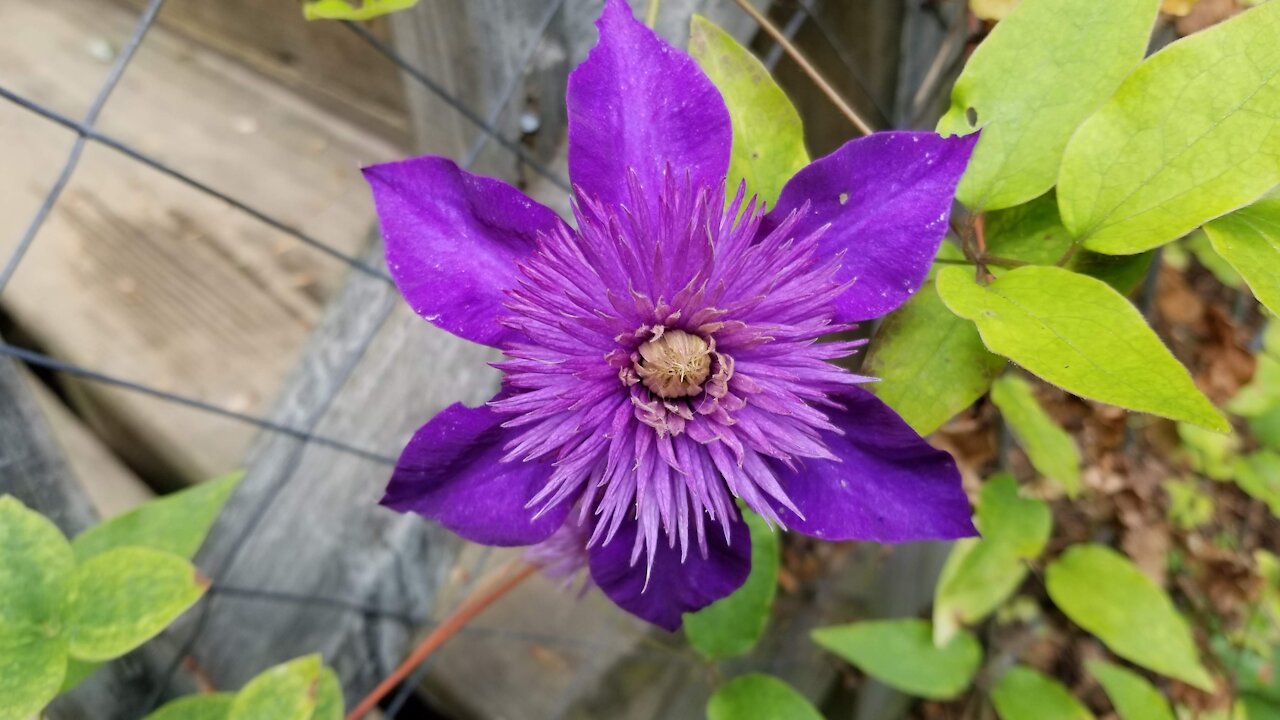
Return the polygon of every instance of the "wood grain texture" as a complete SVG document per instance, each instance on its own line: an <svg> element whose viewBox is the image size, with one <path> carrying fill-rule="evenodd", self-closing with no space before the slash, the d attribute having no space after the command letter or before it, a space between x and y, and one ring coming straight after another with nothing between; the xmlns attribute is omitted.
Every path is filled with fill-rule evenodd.
<svg viewBox="0 0 1280 720"><path fill-rule="evenodd" d="M108 149L90 143L75 177L3 296L6 310L23 330L51 354L88 367L244 412L265 412L345 273L346 266L223 204ZM101 118L101 130L348 253L358 250L373 215L358 166L397 157L402 151L328 115L240 66L157 27L149 35ZM53 0L42 3L5 3L0 10L0 83L62 113L78 118L104 75L112 49L130 32L133 13L99 0ZM98 385L69 383L66 389L96 431L152 482L173 487L237 468L253 431L246 426ZM71 134L7 102L0 105L0 140L6 148L7 171L0 180L0 254L8 255L66 156Z"/></svg>
<svg viewBox="0 0 1280 720"><path fill-rule="evenodd" d="M214 50L285 86L288 90L400 146L409 143L409 127L403 89L396 71L371 47L339 23L330 21L305 21L299 2L250 0L168 0L157 22L176 34ZM378 18L365 25L376 35L386 38L389 32L386 18ZM146 0L113 0L137 13L146 5Z"/></svg>

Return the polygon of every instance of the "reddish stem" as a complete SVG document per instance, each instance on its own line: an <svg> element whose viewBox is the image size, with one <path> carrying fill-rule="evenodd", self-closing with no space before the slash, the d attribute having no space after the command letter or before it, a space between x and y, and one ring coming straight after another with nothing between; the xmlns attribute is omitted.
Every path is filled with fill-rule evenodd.
<svg viewBox="0 0 1280 720"><path fill-rule="evenodd" d="M401 683L437 649L464 627L471 620L530 576L537 570L536 566L526 564L517 573L502 581L479 589L465 600L455 611L432 631L400 666L386 678L346 716L346 720L360 720L369 712L374 709L383 698ZM505 570L498 575L505 574Z"/></svg>

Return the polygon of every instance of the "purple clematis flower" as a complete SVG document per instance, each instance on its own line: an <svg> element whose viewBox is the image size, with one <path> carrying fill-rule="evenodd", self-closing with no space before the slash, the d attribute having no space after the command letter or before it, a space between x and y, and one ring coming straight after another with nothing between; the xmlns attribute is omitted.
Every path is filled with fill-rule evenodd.
<svg viewBox="0 0 1280 720"><path fill-rule="evenodd" d="M574 227L504 182L468 174L445 158L424 157L368 168L393 277L409 304L429 321L463 338L502 350L503 391L483 408L449 407L417 432L403 452L382 504L436 520L471 541L494 545L550 544L586 556L593 581L621 608L672 631L685 614L738 589L750 569L750 541L735 498L772 523L823 539L894 542L974 535L957 467L859 384L869 381L830 362L854 352L861 343L818 339L894 310L921 285L945 232L953 196L977 137L944 138L928 133L891 132L858 139L796 173L772 210L725 190L732 135L728 111L719 93L695 63L635 20L624 0L609 0L598 23L600 42L569 78L569 171L575 188Z"/></svg>

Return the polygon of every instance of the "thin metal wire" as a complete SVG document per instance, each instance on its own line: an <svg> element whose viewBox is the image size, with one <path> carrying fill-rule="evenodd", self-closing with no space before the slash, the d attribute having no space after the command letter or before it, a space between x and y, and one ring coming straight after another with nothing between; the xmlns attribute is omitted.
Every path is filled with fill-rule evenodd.
<svg viewBox="0 0 1280 720"><path fill-rule="evenodd" d="M394 458L350 445L340 441L281 424L265 418L227 409L196 399L91 370L75 364L65 362L27 349L0 342L0 354L19 359L30 364L104 384L115 386L162 400L254 426L301 440L330 448L377 463L390 466L395 464Z"/></svg>
<svg viewBox="0 0 1280 720"><path fill-rule="evenodd" d="M0 296L8 284L70 179L80 160L86 141L84 134L80 132L73 143L72 148L57 178L42 202L0 274ZM113 91L118 84L146 34L154 23L156 17L165 0L151 0L140 17L128 41L115 61L87 111L82 126L92 127Z"/></svg>
<svg viewBox="0 0 1280 720"><path fill-rule="evenodd" d="M804 14L808 16L813 22L815 27L837 56L851 78L876 112L880 122L879 126L887 128L892 126L892 122L888 113L881 105L875 94L870 88L858 65L848 53L844 45L817 15L817 11L808 0L794 0Z"/></svg>
<svg viewBox="0 0 1280 720"><path fill-rule="evenodd" d="M477 115L430 77L407 61L400 55L362 26L353 22L345 22L346 26L425 88L452 108L468 121L487 134L502 146L517 156L533 170L566 192L572 192L568 182L531 155L528 151L517 143L508 139L492 124Z"/></svg>
<svg viewBox="0 0 1280 720"><path fill-rule="evenodd" d="M214 188L180 171L173 167L87 125L43 106L0 85L0 97L16 105L76 132L80 141L91 140L120 153L212 197L313 248L348 265L357 270L390 283L392 279L387 273L343 252L295 227L272 216L263 211Z"/></svg>

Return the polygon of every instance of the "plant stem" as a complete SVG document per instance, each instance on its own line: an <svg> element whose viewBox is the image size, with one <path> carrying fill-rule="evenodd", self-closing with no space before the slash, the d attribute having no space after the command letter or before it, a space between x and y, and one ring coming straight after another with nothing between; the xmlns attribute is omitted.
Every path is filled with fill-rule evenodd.
<svg viewBox="0 0 1280 720"><path fill-rule="evenodd" d="M655 28L661 5L661 0L649 0L646 16L646 25L651 29Z"/></svg>
<svg viewBox="0 0 1280 720"><path fill-rule="evenodd" d="M525 564L514 574L509 574L513 565L506 565L495 574L495 580L476 590L447 618L431 631L403 663L385 679L346 716L346 720L360 720L370 711L389 693L402 682L437 649L464 627L472 619L536 572L536 565Z"/></svg>
<svg viewBox="0 0 1280 720"><path fill-rule="evenodd" d="M813 81L862 134L869 135L874 131L838 93L773 23L746 0L734 0L738 5L759 24L762 29L773 38Z"/></svg>

